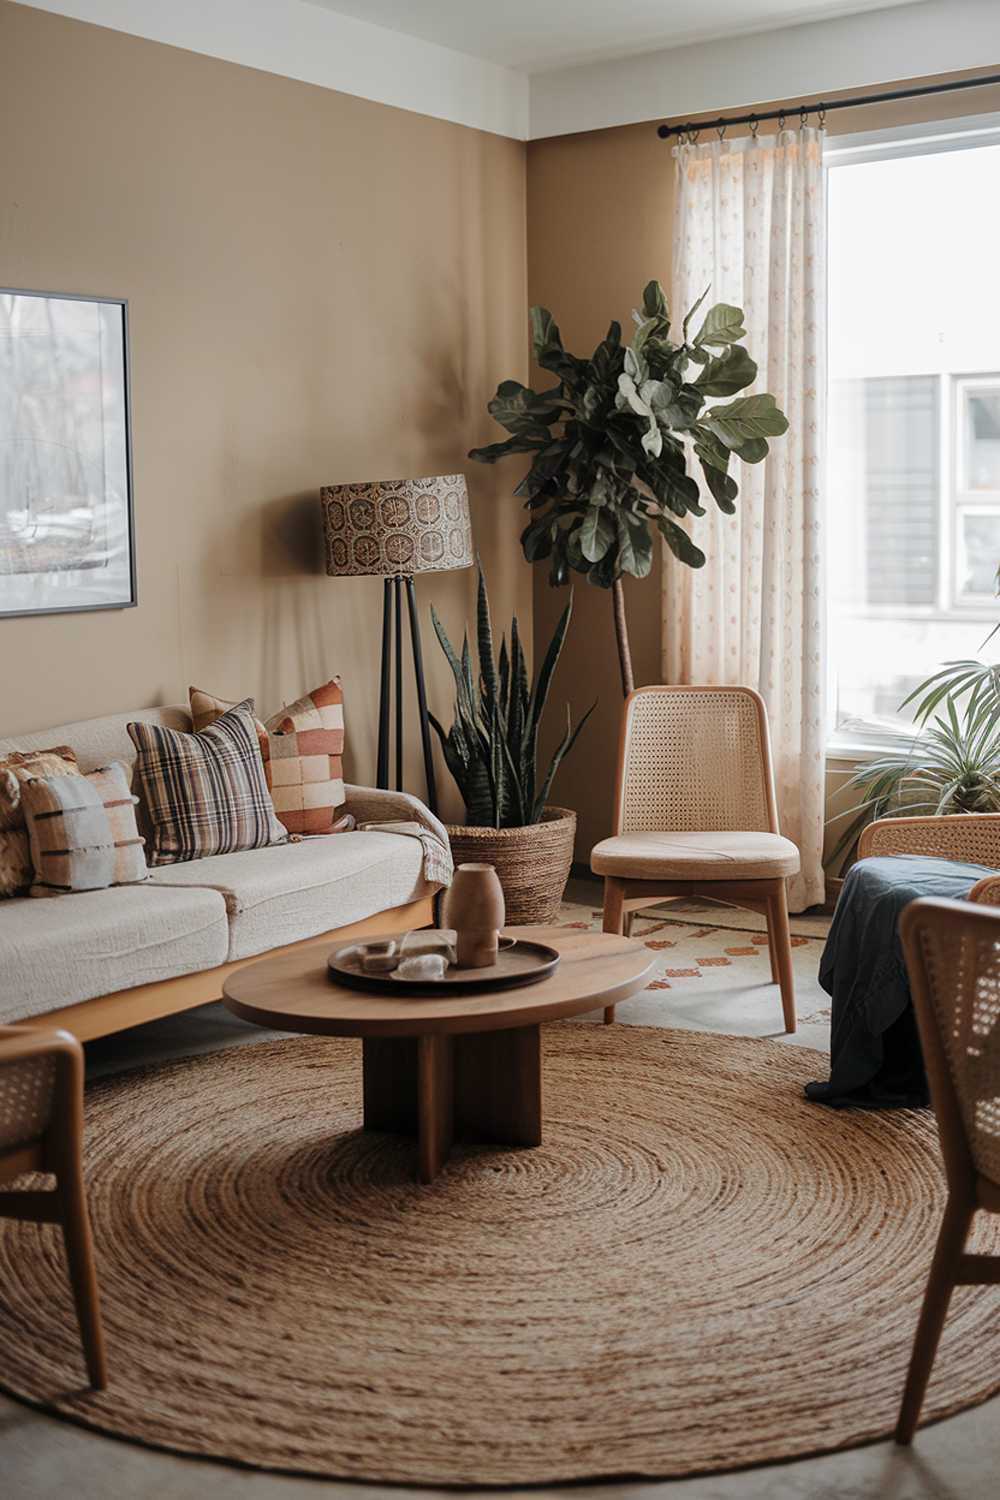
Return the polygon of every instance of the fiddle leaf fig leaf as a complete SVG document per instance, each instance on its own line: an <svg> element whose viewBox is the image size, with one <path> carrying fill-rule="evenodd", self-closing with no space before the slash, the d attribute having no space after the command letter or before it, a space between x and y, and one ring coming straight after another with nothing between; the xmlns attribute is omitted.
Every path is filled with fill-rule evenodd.
<svg viewBox="0 0 1000 1500"><path fill-rule="evenodd" d="M586 512L579 530L580 545L583 556L591 563L595 563L605 556L614 539L615 530L604 506L589 506Z"/></svg>
<svg viewBox="0 0 1000 1500"><path fill-rule="evenodd" d="M667 517L661 514L656 519L657 526L670 549L680 561L693 568L698 568L704 565L706 558L704 553L693 542L686 532Z"/></svg>
<svg viewBox="0 0 1000 1500"><path fill-rule="evenodd" d="M719 397L732 396L753 383L757 375L757 365L741 345L730 345L721 356L711 358L701 371L694 383L704 396Z"/></svg>
<svg viewBox="0 0 1000 1500"><path fill-rule="evenodd" d="M727 473L702 461L702 469L706 485L721 511L728 514L734 514L736 509L735 500L738 493L738 487L735 480Z"/></svg>
<svg viewBox="0 0 1000 1500"><path fill-rule="evenodd" d="M702 419L703 425L728 448L737 451L747 445L750 440L782 435L789 428L787 419L777 406L773 395L765 393L733 400L724 406L715 406L708 409ZM741 452L740 456L749 462L759 461Z"/></svg>
<svg viewBox="0 0 1000 1500"><path fill-rule="evenodd" d="M653 279L646 284L642 296L642 309L645 319L658 319L666 321L670 318L666 297L661 284L658 280Z"/></svg>
<svg viewBox="0 0 1000 1500"><path fill-rule="evenodd" d="M563 346L560 331L550 311L542 306L533 306L530 310L530 318L532 338L532 355L538 363L542 363L542 356L555 351L563 351Z"/></svg>
<svg viewBox="0 0 1000 1500"><path fill-rule="evenodd" d="M706 346L718 347L739 343L746 335L746 330L743 324L743 310L729 304L719 303L710 308L694 340L695 347Z"/></svg>

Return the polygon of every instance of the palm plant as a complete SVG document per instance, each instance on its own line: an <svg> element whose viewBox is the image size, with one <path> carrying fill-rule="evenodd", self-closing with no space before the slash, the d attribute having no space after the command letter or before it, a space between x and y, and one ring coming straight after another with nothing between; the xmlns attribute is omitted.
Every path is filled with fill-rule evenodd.
<svg viewBox="0 0 1000 1500"><path fill-rule="evenodd" d="M553 387L539 393L512 379L502 382L487 409L510 437L470 452L469 458L491 464L510 455L531 454L531 466L515 490L533 516L520 538L527 561L549 559L551 584L564 584L573 570L612 593L623 691L634 686L621 576L645 577L653 567L653 527L682 564L700 568L706 557L677 522L688 515L703 516L699 485L687 468L697 458L708 490L721 512L733 514L739 486L728 470L733 456L747 463L758 463L769 453L768 438L785 433L789 424L770 393L730 399L755 381L758 368L741 341L746 337L742 309L722 303L709 308L695 334L688 333L707 291L684 317L679 342L670 340L671 321L663 288L655 279L645 287L634 333L627 345L615 320L589 359L566 352L552 314L542 306L531 307L532 353L537 364L558 379ZM723 398L723 404L704 405L710 398Z"/></svg>
<svg viewBox="0 0 1000 1500"><path fill-rule="evenodd" d="M866 823L887 816L1000 812L1000 664L967 659L948 662L921 683L901 702L900 711L911 706L917 733L905 754L896 752L855 768L845 786L862 790L861 802L829 821L852 818L829 859L833 865L852 852ZM997 623L981 645L984 650L1000 628ZM1000 595L1000 566L996 573L997 591Z"/></svg>
<svg viewBox="0 0 1000 1500"><path fill-rule="evenodd" d="M980 668L978 663L953 663L918 687L905 703L917 700L916 722L924 728L907 749L889 753L867 764L856 766L846 785L861 791L861 801L838 817L851 819L829 859L834 866L853 849L866 823L887 816L1000 812L1000 699L997 695L995 667L974 673L970 693L969 672L955 673L955 667ZM927 723L938 706L944 710Z"/></svg>
<svg viewBox="0 0 1000 1500"><path fill-rule="evenodd" d="M571 618L572 597L560 617L534 684L531 680L515 615L512 620L509 649L504 635L497 660L486 583L480 567L478 581L477 614L478 672L474 674L467 632L458 655L432 605L433 626L452 671L456 689L454 721L447 733L434 715L428 715L441 743L445 761L464 799L468 825L497 828L518 827L540 822L559 765L572 748L596 702L573 729L567 703L565 731L539 783L536 766L538 734L552 679Z"/></svg>

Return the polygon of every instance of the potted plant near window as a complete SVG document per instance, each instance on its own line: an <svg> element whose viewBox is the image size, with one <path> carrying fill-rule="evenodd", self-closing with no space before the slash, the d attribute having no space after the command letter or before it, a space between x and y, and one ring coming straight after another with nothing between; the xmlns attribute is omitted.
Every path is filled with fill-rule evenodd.
<svg viewBox="0 0 1000 1500"><path fill-rule="evenodd" d="M565 731L542 776L537 775L537 740L551 682L571 618L572 598L561 615L534 682L531 678L515 616L512 620L509 647L505 636L496 655L486 583L480 568L477 607L478 672L474 672L467 633L458 654L432 606L433 627L455 678L456 697L453 724L447 732L433 714L429 719L441 741L444 758L465 802L465 824L447 828L456 864L472 862L493 864L503 888L508 924L549 923L556 918L572 862L576 813L547 803L558 766L573 747L594 705L573 729L568 704Z"/></svg>
<svg viewBox="0 0 1000 1500"><path fill-rule="evenodd" d="M789 424L770 392L736 397L757 378L757 366L741 342L746 336L742 309L721 302L709 308L693 334L693 320L707 297L707 290L684 317L679 340L673 341L667 302L660 282L653 280L644 289L641 308L633 313L636 329L627 345L615 320L589 359L568 353L551 313L542 306L531 307L532 353L537 364L557 379L553 387L539 393L512 379L501 383L487 409L511 436L470 452L470 459L491 464L512 455L530 454L531 465L515 490L533 516L520 538L527 561L549 560L549 583L563 585L574 570L599 587L611 590L623 693L634 687L621 576L646 577L652 568L654 527L679 562L696 569L707 559L679 522L689 515L703 516L699 484L689 469L698 461L707 491L722 512L734 514L739 485L729 471L732 458L755 465L768 455L768 438L784 434Z"/></svg>

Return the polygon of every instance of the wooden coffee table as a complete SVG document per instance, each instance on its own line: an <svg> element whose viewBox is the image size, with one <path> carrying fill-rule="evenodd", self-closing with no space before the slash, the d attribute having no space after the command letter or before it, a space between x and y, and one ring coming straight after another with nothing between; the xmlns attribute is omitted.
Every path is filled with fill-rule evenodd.
<svg viewBox="0 0 1000 1500"><path fill-rule="evenodd" d="M281 1031L363 1037L364 1129L402 1133L418 1138L420 1180L430 1183L444 1164L454 1139L522 1146L539 1146L542 1136L540 1024L623 1002L643 988L655 961L645 946L621 936L555 927L507 928L508 934L549 944L560 952L560 965L550 977L529 987L448 997L402 997L364 992L333 983L327 973L325 948L267 958L241 969L224 983L224 1000L229 1009L244 1020Z"/></svg>

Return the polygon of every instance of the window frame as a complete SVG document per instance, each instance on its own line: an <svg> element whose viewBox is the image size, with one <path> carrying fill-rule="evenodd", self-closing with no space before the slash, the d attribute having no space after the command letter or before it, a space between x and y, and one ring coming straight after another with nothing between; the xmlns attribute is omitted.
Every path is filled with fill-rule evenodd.
<svg viewBox="0 0 1000 1500"><path fill-rule="evenodd" d="M1000 515L1000 491L965 491L960 487L964 475L963 402L966 392L977 385L1000 390L1000 368L995 372L932 372L939 381L939 551L936 600L931 605L867 605L866 618L924 621L982 621L985 636L997 622L1000 604L993 595L961 600L958 586L961 516L971 513ZM836 137L824 146L824 191L829 235L830 172L861 164L1000 144L1000 123L996 115L980 115ZM833 654L827 650L827 757L830 761L865 760L912 745L918 735L875 723L837 727L837 682ZM828 579L826 616L828 638L837 627L837 617L831 603ZM824 371L826 402L829 406L829 364Z"/></svg>

